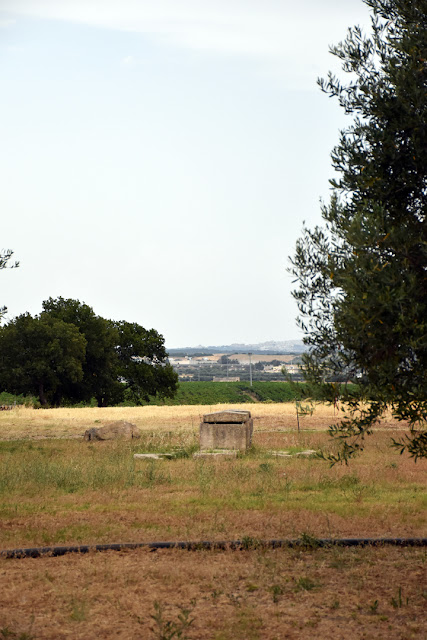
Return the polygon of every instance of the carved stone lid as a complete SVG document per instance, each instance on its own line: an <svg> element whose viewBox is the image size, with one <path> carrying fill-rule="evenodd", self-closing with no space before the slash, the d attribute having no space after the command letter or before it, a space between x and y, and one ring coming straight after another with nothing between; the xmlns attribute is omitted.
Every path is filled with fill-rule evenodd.
<svg viewBox="0 0 427 640"><path fill-rule="evenodd" d="M226 423L224 424L237 423L244 423L250 419L251 415L250 411L225 410L223 411L215 412L203 415L203 423L219 424Z"/></svg>

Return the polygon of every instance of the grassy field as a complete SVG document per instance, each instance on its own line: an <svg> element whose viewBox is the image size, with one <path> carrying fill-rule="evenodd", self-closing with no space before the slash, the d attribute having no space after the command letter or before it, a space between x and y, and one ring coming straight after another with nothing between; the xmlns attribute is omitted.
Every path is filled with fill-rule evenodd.
<svg viewBox="0 0 427 640"><path fill-rule="evenodd" d="M301 432L297 432L294 405L257 404L251 408L255 420L254 447L247 455L227 460L193 460L200 416L218 406L35 410L22 408L0 413L0 548L68 544L165 540L294 538L306 534L313 537L369 536L426 536L426 460L416 462L398 454L387 445L398 426L388 419L368 441L366 452L348 466L331 467L323 460L271 457L271 450L331 449L325 427L335 419L333 408L319 405L314 415L303 418ZM241 552L138 551L22 560L0 560L0 638L166 638L168 623L183 626L181 637L223 640L230 638L423 638L427 631L422 611L427 593L425 549L358 549L254 550ZM140 441L84 443L84 429L114 419L132 420L143 431ZM170 451L180 449L178 460L144 461L133 459L133 452ZM195 621L185 630L186 617Z"/></svg>
<svg viewBox="0 0 427 640"><path fill-rule="evenodd" d="M230 403L234 404L266 402L282 403L290 402L295 399L295 389L302 389L304 385L293 386L284 379L278 382L262 381L254 381L252 386L247 382L198 382L180 381L176 395L171 399L162 399L152 397L149 404L163 406L200 405L206 405ZM26 398L22 396L16 396L3 392L0 396L0 405L27 404L32 405L38 402L36 398Z"/></svg>
<svg viewBox="0 0 427 640"><path fill-rule="evenodd" d="M263 402L267 401L274 402L288 402L293 400L295 395L295 390L289 383L284 380L280 382L256 381L250 386L249 382L192 382L180 381L176 396L172 399L167 399L164 401L153 399L154 404L182 405L195 404L238 403L244 403Z"/></svg>

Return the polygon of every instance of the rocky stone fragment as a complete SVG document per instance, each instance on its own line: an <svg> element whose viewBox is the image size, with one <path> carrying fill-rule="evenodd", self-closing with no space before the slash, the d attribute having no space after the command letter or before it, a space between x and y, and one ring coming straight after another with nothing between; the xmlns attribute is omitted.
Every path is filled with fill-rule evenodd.
<svg viewBox="0 0 427 640"><path fill-rule="evenodd" d="M87 441L100 441L122 439L129 440L141 437L141 433L134 423L123 421L115 421L107 423L100 427L94 427L85 431L84 438Z"/></svg>

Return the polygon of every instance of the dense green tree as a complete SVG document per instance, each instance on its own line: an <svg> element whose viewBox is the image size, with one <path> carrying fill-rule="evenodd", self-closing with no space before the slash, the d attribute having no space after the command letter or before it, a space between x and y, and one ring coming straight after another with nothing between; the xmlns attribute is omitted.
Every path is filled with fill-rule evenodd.
<svg viewBox="0 0 427 640"><path fill-rule="evenodd" d="M0 329L0 387L7 391L15 393L32 393L38 395L42 405L53 404L57 406L64 400L71 402L87 402L95 398L99 406L118 404L126 398L138 404L149 400L150 396L172 397L176 391L178 378L168 361L163 338L155 329L147 330L135 323L109 321L96 315L91 307L77 300L60 298L43 301L43 312L37 318L25 313Z"/></svg>
<svg viewBox="0 0 427 640"><path fill-rule="evenodd" d="M163 338L155 329L147 330L137 323L119 322L108 320L96 315L91 307L77 300L60 298L43 301L43 316L53 317L76 326L87 341L86 356L83 365L83 377L81 381L71 382L64 388L64 396L73 401L89 400L95 396L99 407L118 403L129 397L136 403L148 401L150 396L172 397L176 390L177 376L168 361Z"/></svg>
<svg viewBox="0 0 427 640"><path fill-rule="evenodd" d="M112 322L96 315L90 306L77 300L59 297L55 299L51 298L43 302L43 309L42 316L58 319L75 326L85 338L87 343L85 359L83 365L83 376L80 381L70 380L63 386L63 395L71 401L88 401L92 398L96 398L98 405L113 404L120 401L122 397L123 389L117 378L117 358L116 349L118 342L118 333Z"/></svg>
<svg viewBox="0 0 427 640"><path fill-rule="evenodd" d="M64 386L70 382L79 382L83 376L83 363L85 358L86 340L76 327L57 319L45 316L33 317L29 314L22 314L0 329L0 385L2 389L16 394L27 393L38 396L42 405L50 404L59 404Z"/></svg>
<svg viewBox="0 0 427 640"><path fill-rule="evenodd" d="M352 124L340 134L340 139L331 156L336 176L331 182L332 194L330 203L322 208L324 226L305 231L297 246L291 269L299 285L294 294L299 306L301 327L306 331L305 341L310 349L305 361L307 378L319 384L337 376L359 380L359 394L346 398L348 412L341 425L331 431L341 442L340 452L332 459L345 460L363 447L364 438L389 406L397 419L408 425L408 435L395 445L415 456L427 456L427 229L426 219L427 199L427 0L363 0L372 10L371 34L367 36L357 27L349 30L346 40L331 50L350 77L347 85L331 74L319 83L324 92L337 99L346 113L354 115Z"/></svg>
<svg viewBox="0 0 427 640"><path fill-rule="evenodd" d="M118 364L117 375L124 386L128 389L133 400L137 403L150 400L148 396L173 397L177 388L178 377L168 361L163 338L155 329L147 330L136 323L122 321L114 324L118 334L118 344L117 348Z"/></svg>
<svg viewBox="0 0 427 640"><path fill-rule="evenodd" d="M237 359L233 359L228 356L224 354L225 355L221 355L217 362L220 364L239 364L239 360Z"/></svg>

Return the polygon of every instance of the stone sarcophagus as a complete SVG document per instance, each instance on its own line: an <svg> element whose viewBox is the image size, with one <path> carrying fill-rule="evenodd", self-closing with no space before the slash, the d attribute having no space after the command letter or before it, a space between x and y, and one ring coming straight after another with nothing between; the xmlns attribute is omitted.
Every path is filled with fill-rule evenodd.
<svg viewBox="0 0 427 640"><path fill-rule="evenodd" d="M200 425L200 451L223 449L230 450L247 450L251 444L253 429L253 422L250 411L240 411L227 410L203 415L203 421Z"/></svg>

